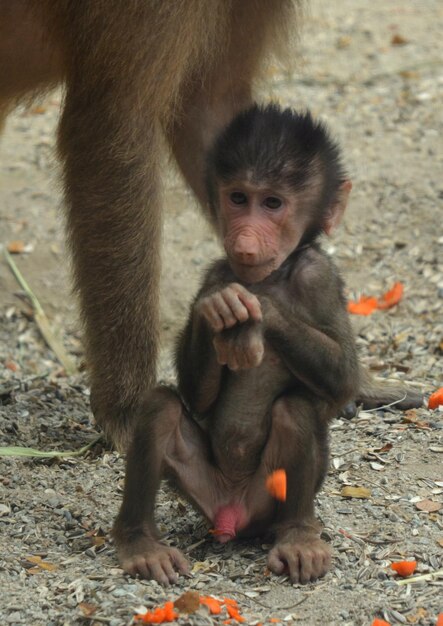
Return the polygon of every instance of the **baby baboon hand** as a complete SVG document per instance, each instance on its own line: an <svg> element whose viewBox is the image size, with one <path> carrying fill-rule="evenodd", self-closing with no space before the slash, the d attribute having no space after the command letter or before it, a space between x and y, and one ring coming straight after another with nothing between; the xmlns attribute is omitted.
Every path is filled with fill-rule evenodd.
<svg viewBox="0 0 443 626"><path fill-rule="evenodd" d="M216 353L218 362L223 365L227 365L229 369L234 371L254 368L261 364L264 354L264 342L261 324L254 322L249 322L239 327L222 331L214 336L213 343Z"/></svg>
<svg viewBox="0 0 443 626"><path fill-rule="evenodd" d="M268 557L268 566L270 570L276 574L289 574L291 582L305 584L321 577L330 569L331 553L329 546L315 534L303 534L299 536L296 535L287 537L282 541L278 541L270 551Z"/></svg>
<svg viewBox="0 0 443 626"><path fill-rule="evenodd" d="M260 303L257 297L249 292L246 288L237 283L231 283L221 289L199 299L196 304L196 310L206 321L213 332L218 333L225 329L229 329L239 323L243 323L249 320L260 322L262 318L261 307Z"/></svg>

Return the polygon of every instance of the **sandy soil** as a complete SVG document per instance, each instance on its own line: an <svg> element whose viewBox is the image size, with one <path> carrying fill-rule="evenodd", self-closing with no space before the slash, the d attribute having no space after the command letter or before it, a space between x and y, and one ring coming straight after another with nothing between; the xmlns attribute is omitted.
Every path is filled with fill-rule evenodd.
<svg viewBox="0 0 443 626"><path fill-rule="evenodd" d="M333 425L331 470L318 500L318 511L334 550L333 570L320 582L303 588L265 573L266 549L259 541L218 546L211 540L206 523L179 497L165 489L159 497L158 516L168 541L182 548L194 564L193 576L165 592L156 583L132 580L121 574L108 533L120 502L124 459L98 446L81 457L37 460L4 457L0 462L0 548L1 622L9 624L129 624L136 606L149 607L180 595L186 589L238 599L248 623L266 622L269 617L309 625L369 625L377 615L391 623L432 625L442 610L442 575L400 586L389 566L392 561L415 557L419 574L430 574L443 568L443 412L422 409L405 416L394 409L362 414L351 422L336 421ZM402 378L421 386L426 394L443 385L443 275L442 182L443 6L438 0L396 2L348 0L333 4L316 0L305 20L298 70L290 77L272 67L261 95L301 109L307 107L327 122L341 143L354 184L351 204L341 231L325 244L342 271L351 295L383 293L397 280L405 284L405 299L394 309L354 320L361 357L378 375ZM17 111L9 119L0 149L0 244L23 241L26 250L14 258L76 363L82 362L81 336L70 283L54 148L60 94L52 94L40 105ZM30 446L43 450L77 450L95 438L85 376L66 377L38 332L29 307L3 258L0 262L0 446ZM204 267L220 252L216 240L199 214L194 201L171 168L166 178L162 298L162 357L159 375L171 377L170 351ZM345 485L367 487L371 493L366 499L347 499L340 495ZM184 625L222 623L202 611L180 620Z"/></svg>

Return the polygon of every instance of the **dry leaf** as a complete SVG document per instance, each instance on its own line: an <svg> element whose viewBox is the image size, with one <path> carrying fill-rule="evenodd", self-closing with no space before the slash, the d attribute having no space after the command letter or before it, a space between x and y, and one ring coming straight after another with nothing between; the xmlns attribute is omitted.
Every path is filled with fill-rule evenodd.
<svg viewBox="0 0 443 626"><path fill-rule="evenodd" d="M10 242L7 247L8 252L12 254L19 254L24 252L25 248L25 243L21 240L16 240Z"/></svg>
<svg viewBox="0 0 443 626"><path fill-rule="evenodd" d="M419 72L412 70L403 70L399 72L399 74L400 76L405 79L416 79L420 76Z"/></svg>
<svg viewBox="0 0 443 626"><path fill-rule="evenodd" d="M80 602L78 606L82 612L84 616L88 617L92 616L97 610L99 608L95 605L88 603L84 602Z"/></svg>
<svg viewBox="0 0 443 626"><path fill-rule="evenodd" d="M441 546L443 549L443 538L439 539L437 539L437 544Z"/></svg>
<svg viewBox="0 0 443 626"><path fill-rule="evenodd" d="M428 611L422 607L419 607L415 613L406 617L408 623L412 624L416 624L417 623L421 620L425 620L426 619L428 615Z"/></svg>
<svg viewBox="0 0 443 626"><path fill-rule="evenodd" d="M387 443L381 448L375 448L373 451L380 454L380 453L384 453L389 451L392 449L393 445L392 443Z"/></svg>
<svg viewBox="0 0 443 626"><path fill-rule="evenodd" d="M27 569L28 573L34 574L38 573L43 570L48 571L56 571L58 568L58 566L52 563L45 561L43 561L42 557L38 556L32 556L26 556L26 561L37 566L33 568Z"/></svg>
<svg viewBox="0 0 443 626"><path fill-rule="evenodd" d="M343 49L349 47L353 39L349 36L343 35L338 38L336 43L336 47L339 49Z"/></svg>
<svg viewBox="0 0 443 626"><path fill-rule="evenodd" d="M174 601L174 605L177 610L181 613L195 613L200 605L200 597L198 591L189 590L184 593L178 598Z"/></svg>
<svg viewBox="0 0 443 626"><path fill-rule="evenodd" d="M54 564L49 562L42 561L39 565L40 568L47 571L56 571L57 569L57 565Z"/></svg>
<svg viewBox="0 0 443 626"><path fill-rule="evenodd" d="M42 570L37 567L33 568L31 568L26 570L27 575L28 574L32 574L32 575L36 574L41 573Z"/></svg>
<svg viewBox="0 0 443 626"><path fill-rule="evenodd" d="M29 563L38 564L42 561L42 557L40 556L27 556L26 559Z"/></svg>
<svg viewBox="0 0 443 626"><path fill-rule="evenodd" d="M371 491L364 487L358 487L346 486L341 489L340 494L343 497L357 498L362 499L368 499L371 495Z"/></svg>
<svg viewBox="0 0 443 626"><path fill-rule="evenodd" d="M399 46L408 44L409 42L406 38L399 34L394 34L391 39L391 45L395 46Z"/></svg>
<svg viewBox="0 0 443 626"><path fill-rule="evenodd" d="M95 537L91 537L91 542L93 546L97 546L97 547L101 546L105 544L105 537L99 536L93 536Z"/></svg>
<svg viewBox="0 0 443 626"><path fill-rule="evenodd" d="M415 505L418 510L431 513L431 512L435 512L440 510L443 506L443 504L442 503L427 499L425 499L416 503Z"/></svg>
<svg viewBox="0 0 443 626"><path fill-rule="evenodd" d="M415 410L411 409L405 412L402 418L402 423L411 424L417 428L426 429L430 428L428 422L420 421Z"/></svg>
<svg viewBox="0 0 443 626"><path fill-rule="evenodd" d="M192 573L207 572L210 566L208 562L206 561L198 561L196 562L195 562L192 568Z"/></svg>
<svg viewBox="0 0 443 626"><path fill-rule="evenodd" d="M16 372L18 369L18 365L14 362L13 361L8 359L5 363L5 367L13 372Z"/></svg>

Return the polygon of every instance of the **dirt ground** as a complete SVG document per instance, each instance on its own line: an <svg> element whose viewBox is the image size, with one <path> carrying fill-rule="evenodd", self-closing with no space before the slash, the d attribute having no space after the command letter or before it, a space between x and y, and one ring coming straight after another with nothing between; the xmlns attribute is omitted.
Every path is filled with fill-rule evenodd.
<svg viewBox="0 0 443 626"><path fill-rule="evenodd" d="M270 618L307 625L367 626L378 616L393 624L433 625L443 608L443 411L423 408L405 415L392 407L383 411L363 412L353 421L336 420L331 427L332 447L330 472L317 501L317 510L335 554L331 571L321 582L303 587L266 573L266 548L259 540L219 546L212 541L206 522L180 497L165 488L158 499L158 520L168 542L182 548L193 564L192 577L165 591L156 583L129 579L119 570L109 531L120 502L125 459L98 446L81 456L50 459L0 458L0 622L13 625L130 624L135 608L156 606L192 588L202 594L236 597L248 624L269 623ZM300 62L293 76L272 68L260 95L297 108L307 108L325 120L341 143L354 184L351 205L339 232L324 244L341 269L351 297L383 293L399 280L405 285L404 299L397 307L365 318L353 316L361 358L378 375L410 380L428 394L443 385L443 230L442 225L443 167L443 4L437 0L416 1L346 0L337 3L315 0L306 16L300 44ZM13 257L78 366L82 361L81 334L71 290L54 148L60 94L54 93L39 104L11 115L0 148L0 244L23 241L24 251ZM0 446L26 446L44 450L77 451L97 436L89 409L86 375L66 376L38 332L26 299L2 256L0 267ZM209 261L219 253L218 244L202 219L193 200L171 167L166 180L162 297L162 354L159 376L172 377L170 354L173 338L183 324L188 304ZM421 579L400 585L389 564L415 558ZM179 622L192 625L217 624L224 620L202 609ZM366 487L365 497L349 499L341 494L344 486Z"/></svg>

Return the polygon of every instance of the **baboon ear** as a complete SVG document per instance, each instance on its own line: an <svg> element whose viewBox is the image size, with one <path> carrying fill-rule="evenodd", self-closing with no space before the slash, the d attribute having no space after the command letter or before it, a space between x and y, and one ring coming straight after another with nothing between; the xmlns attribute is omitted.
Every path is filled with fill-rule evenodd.
<svg viewBox="0 0 443 626"><path fill-rule="evenodd" d="M333 204L327 209L323 224L323 231L329 236L335 228L339 225L348 202L349 195L352 188L352 182L349 180L345 180L340 186L337 196Z"/></svg>

